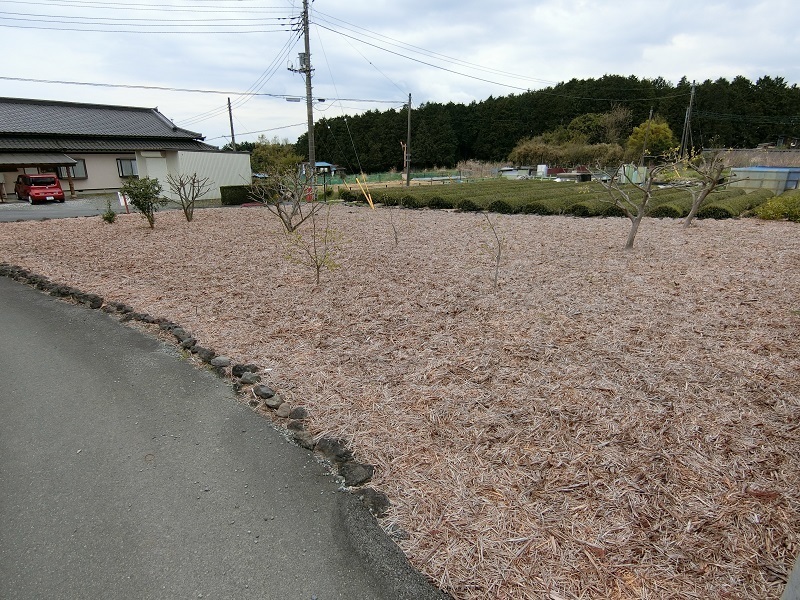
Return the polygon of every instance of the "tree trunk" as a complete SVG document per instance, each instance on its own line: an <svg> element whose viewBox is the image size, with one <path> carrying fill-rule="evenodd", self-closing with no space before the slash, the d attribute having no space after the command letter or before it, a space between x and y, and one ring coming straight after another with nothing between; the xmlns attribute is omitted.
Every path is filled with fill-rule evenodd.
<svg viewBox="0 0 800 600"><path fill-rule="evenodd" d="M634 245L635 238L638 231L639 226L644 215L637 215L631 219L631 223L632 223L628 238L624 249L632 249Z"/></svg>
<svg viewBox="0 0 800 600"><path fill-rule="evenodd" d="M683 225L684 228L689 228L698 211L700 207L707 197L708 195L716 186L712 186L711 188L705 189L700 192L697 197L693 199L692 206L689 213L686 218Z"/></svg>

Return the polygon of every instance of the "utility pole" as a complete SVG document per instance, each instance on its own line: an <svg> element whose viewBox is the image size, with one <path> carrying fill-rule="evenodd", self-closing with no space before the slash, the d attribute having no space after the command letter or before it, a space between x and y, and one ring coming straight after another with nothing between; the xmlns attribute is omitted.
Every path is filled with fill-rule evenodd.
<svg viewBox="0 0 800 600"><path fill-rule="evenodd" d="M315 151L314 128L312 85L311 80L312 74L310 44L309 25L308 0L303 0L303 10L304 56L301 56L301 65L300 71L305 74L308 130L308 154L310 173L309 182L311 189L312 197L315 197L316 163Z"/></svg>
<svg viewBox="0 0 800 600"><path fill-rule="evenodd" d="M639 167L643 166L644 162L645 154L647 150L647 145L650 132L650 129L653 117L653 107L651 107L647 124L647 130L646 128L642 153L640 161Z"/></svg>
<svg viewBox="0 0 800 600"><path fill-rule="evenodd" d="M233 151L236 151L236 146L233 121L232 115L232 111L230 97L227 100L229 116L231 136L231 146Z"/></svg>
<svg viewBox="0 0 800 600"><path fill-rule="evenodd" d="M407 139L405 149L405 159L406 179L405 186L410 188L410 182L411 174L410 170L411 164L411 112L412 108L411 99L411 95L409 92L407 110L408 108L407 131Z"/></svg>
<svg viewBox="0 0 800 600"><path fill-rule="evenodd" d="M680 154L680 159L684 158L685 154L688 153L689 147L693 145L691 138L691 116L695 94L695 83L693 80L691 90L689 106L687 107L681 141Z"/></svg>

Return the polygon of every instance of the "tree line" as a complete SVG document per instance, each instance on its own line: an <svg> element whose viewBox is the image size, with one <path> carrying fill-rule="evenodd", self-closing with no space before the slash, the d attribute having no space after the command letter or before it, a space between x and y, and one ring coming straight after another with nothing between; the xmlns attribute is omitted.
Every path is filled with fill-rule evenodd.
<svg viewBox="0 0 800 600"><path fill-rule="evenodd" d="M544 89L463 104L424 103L412 110L412 170L437 167L452 168L462 160L503 161L513 160L512 152L525 142L603 144L624 146L636 127L647 120L651 112L680 137L691 95L692 83L684 77L675 85L663 79L640 79L634 76L607 75L598 79L571 80ZM800 136L800 88L795 84L789 85L783 78L764 76L753 83L741 75L732 79L707 80L695 86L689 141L696 148L752 148L759 144ZM407 132L407 113L404 109L374 110L358 115L319 119L314 125L317 159L339 165L351 172L379 172L403 169L403 147ZM294 145L294 155L307 156L307 137L304 133Z"/></svg>

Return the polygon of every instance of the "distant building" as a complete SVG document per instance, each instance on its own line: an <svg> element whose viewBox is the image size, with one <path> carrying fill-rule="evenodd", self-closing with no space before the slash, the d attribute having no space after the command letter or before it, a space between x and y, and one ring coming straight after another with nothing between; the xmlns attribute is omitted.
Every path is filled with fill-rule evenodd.
<svg viewBox="0 0 800 600"><path fill-rule="evenodd" d="M251 181L249 153L237 152L223 152L205 143L201 134L177 127L155 108L145 108L13 98L0 98L0 192L13 192L15 180L20 173L56 172L68 186L74 198L75 191L95 191L118 190L127 178L146 177L157 178L168 195L167 175L195 174L208 179L212 186L207 197L220 197L219 186L246 184Z"/></svg>
<svg viewBox="0 0 800 600"><path fill-rule="evenodd" d="M800 189L800 167L767 167L758 166L754 167L748 167L732 168L729 187L734 188L742 188L747 192L757 189L771 189L776 196L788 190Z"/></svg>

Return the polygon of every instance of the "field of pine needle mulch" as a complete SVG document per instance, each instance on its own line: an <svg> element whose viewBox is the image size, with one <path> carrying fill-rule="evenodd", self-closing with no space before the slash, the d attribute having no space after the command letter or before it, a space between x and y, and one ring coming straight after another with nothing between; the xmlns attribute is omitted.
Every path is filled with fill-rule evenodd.
<svg viewBox="0 0 800 600"><path fill-rule="evenodd" d="M95 218L0 224L0 260L181 324L205 346L236 361L258 363L265 378L292 402L310 410L309 431L347 440L359 461L376 465L375 487L387 493L394 504L383 526L407 532L398 542L416 567L457 599L778 598L800 547L800 224L751 220L701 221L687 231L674 219L644 220L633 252L622 250L629 224L624 219L490 215L503 248L494 288L496 239L482 214L334 206L329 218L337 236L334 271L323 270L320 286L297 248L288 252L278 221L262 208L205 209L189 224L178 211L159 213L152 232L139 215L120 216L114 225Z"/></svg>

